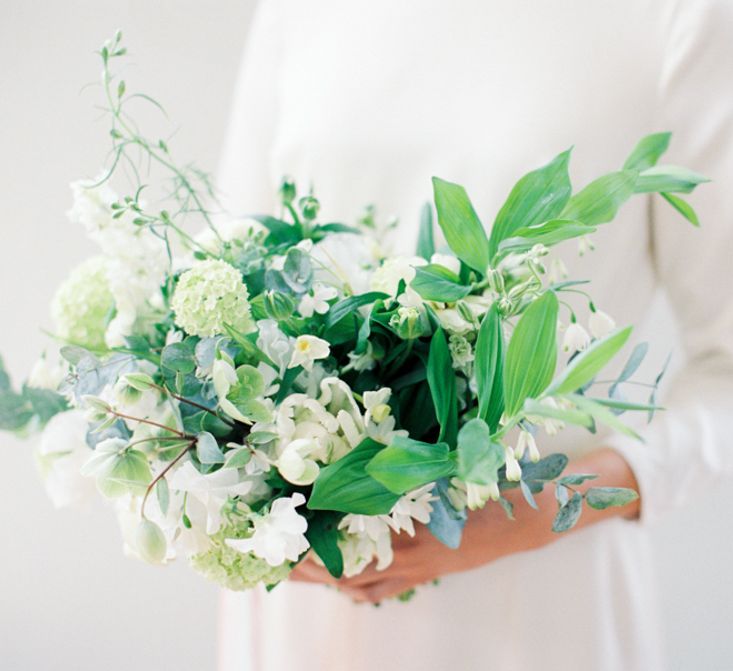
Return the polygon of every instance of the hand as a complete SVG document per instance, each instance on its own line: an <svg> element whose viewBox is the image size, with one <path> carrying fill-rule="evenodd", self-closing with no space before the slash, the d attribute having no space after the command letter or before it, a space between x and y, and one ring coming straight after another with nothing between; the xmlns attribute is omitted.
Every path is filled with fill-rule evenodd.
<svg viewBox="0 0 733 671"><path fill-rule="evenodd" d="M514 504L515 520L509 520L500 506L489 503L483 510L470 512L460 548L453 550L440 543L424 526L418 524L415 536L410 538L404 532L393 537L394 561L384 570L378 571L371 565L360 574L351 578L334 579L326 569L307 559L300 563L291 574L292 579L333 585L356 601L377 603L445 575L472 569L504 556L541 547L563 536L551 531L552 521L557 510L553 489L549 487L535 497L540 511L535 511L527 505L518 489L505 491L507 499ZM619 486L637 488L637 483L629 466L619 454L609 449L602 449L572 463L566 473L600 473L599 478L591 482L592 486ZM611 508L601 511L585 508L576 529L612 516L636 517L639 511L639 500L620 508Z"/></svg>

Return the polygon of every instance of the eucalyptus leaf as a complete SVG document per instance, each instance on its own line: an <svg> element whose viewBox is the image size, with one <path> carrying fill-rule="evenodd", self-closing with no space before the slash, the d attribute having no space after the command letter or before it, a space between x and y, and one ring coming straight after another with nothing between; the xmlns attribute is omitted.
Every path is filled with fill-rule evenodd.
<svg viewBox="0 0 733 671"><path fill-rule="evenodd" d="M639 498L638 493L632 489L615 487L597 487L588 489L585 495L587 505L595 509L601 510L612 507L624 506Z"/></svg>
<svg viewBox="0 0 733 671"><path fill-rule="evenodd" d="M432 508L428 529L440 542L450 548L455 549L460 546L462 534L467 518L465 510L455 510L447 494L450 485L447 479L440 479L436 483L433 493L435 500L431 502Z"/></svg>
<svg viewBox="0 0 733 671"><path fill-rule="evenodd" d="M223 464L225 461L225 456L222 451L213 435L207 432L203 432L198 434L196 441L196 454L199 461L203 464Z"/></svg>
<svg viewBox="0 0 733 671"><path fill-rule="evenodd" d="M572 528L576 524L580 517L582 510L582 496L576 491L563 506L561 506L553 522L552 531L558 533L564 532Z"/></svg>

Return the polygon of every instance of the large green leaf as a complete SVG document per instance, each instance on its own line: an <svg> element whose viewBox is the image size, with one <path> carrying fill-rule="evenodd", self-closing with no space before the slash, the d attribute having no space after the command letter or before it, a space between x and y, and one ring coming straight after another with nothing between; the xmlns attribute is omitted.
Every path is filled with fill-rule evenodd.
<svg viewBox="0 0 733 671"><path fill-rule="evenodd" d="M589 414L598 422L604 424L614 430L643 442L643 438L636 432L618 419L618 417L604 404L599 403L594 400L579 394L571 394L564 397L571 401L581 410Z"/></svg>
<svg viewBox="0 0 733 671"><path fill-rule="evenodd" d="M432 205L426 202L421 210L419 230L417 245L416 254L428 261L430 260L435 251L433 217Z"/></svg>
<svg viewBox="0 0 733 671"><path fill-rule="evenodd" d="M330 574L336 578L340 578L343 573L343 557L337 542L340 536L338 525L343 516L337 512L324 511L316 514L308 520L308 527L305 533L306 537L314 551L323 562Z"/></svg>
<svg viewBox="0 0 733 671"><path fill-rule="evenodd" d="M639 174L635 184L634 191L638 193L661 192L690 193L698 184L709 182L708 178L683 167L667 165L654 166L645 170Z"/></svg>
<svg viewBox="0 0 733 671"><path fill-rule="evenodd" d="M373 303L378 300L388 298L388 295L382 292L374 291L362 294L348 297L334 304L330 309L326 317L326 327L329 328L337 323L346 316L355 312L359 307Z"/></svg>
<svg viewBox="0 0 733 671"><path fill-rule="evenodd" d="M555 382L551 386L547 393L554 394L563 394L576 391L592 380L599 371L611 360L627 341L632 331L632 327L626 327L592 343L592 345L575 357Z"/></svg>
<svg viewBox="0 0 733 671"><path fill-rule="evenodd" d="M475 347L475 372L478 396L478 416L488 424L492 432L496 430L500 418L504 410L503 372L504 366L504 345L501 319L496 304L492 304L481 323Z"/></svg>
<svg viewBox="0 0 733 671"><path fill-rule="evenodd" d="M368 463L384 446L371 439L365 439L353 450L337 461L321 469L307 504L308 508L315 510L331 510L340 512L371 515L388 514L399 497L369 475L365 470Z"/></svg>
<svg viewBox="0 0 733 671"><path fill-rule="evenodd" d="M530 305L517 323L507 349L504 373L504 391L506 414L510 417L518 412L527 398L535 398L544 391L551 381L555 370L557 354L556 334L557 326L558 300L554 292L548 291Z"/></svg>
<svg viewBox="0 0 733 671"><path fill-rule="evenodd" d="M597 228L577 221L566 219L555 219L530 227L523 227L515 231L512 237L503 240L499 246L499 252L520 252L528 250L538 243L549 247L566 240L595 232Z"/></svg>
<svg viewBox="0 0 733 671"><path fill-rule="evenodd" d="M489 426L480 418L469 420L459 431L457 441L457 474L460 479L466 482L482 485L489 485L498 481L498 470L505 463L505 456L503 447L497 443L491 441Z"/></svg>
<svg viewBox="0 0 733 671"><path fill-rule="evenodd" d="M502 241L513 236L518 229L529 227L557 217L568 201L572 190L568 172L568 164L570 156L570 149L558 155L546 165L525 175L516 183L496 217L491 233L490 242L490 250L493 257Z"/></svg>
<svg viewBox="0 0 733 671"><path fill-rule="evenodd" d="M392 444L381 451L370 461L366 468L367 473L394 493L402 494L428 483L453 474L455 469L454 461L450 457L449 446L445 443L431 444L397 436L393 439Z"/></svg>
<svg viewBox="0 0 733 671"><path fill-rule="evenodd" d="M562 408L545 404L535 399L528 398L524 403L523 408L525 416L532 420L536 417L555 419L570 424L581 426L588 429L593 428L593 421L591 416L586 413L574 408Z"/></svg>
<svg viewBox="0 0 733 671"><path fill-rule="evenodd" d="M432 338L429 351L427 377L430 390L440 428L439 441L444 441L451 445L455 444L457 429L457 398L455 378L451 357L446 338L442 329L437 329Z"/></svg>
<svg viewBox="0 0 733 671"><path fill-rule="evenodd" d="M616 215L619 207L633 195L638 173L633 170L623 170L605 175L593 181L571 198L561 214L562 218L580 221L588 225L597 225L611 221Z"/></svg>
<svg viewBox="0 0 733 671"><path fill-rule="evenodd" d="M437 264L428 264L428 265L415 268L416 274L410 285L422 298L426 300L452 303L466 296L470 291L470 287L461 284L459 277L449 269Z"/></svg>
<svg viewBox="0 0 733 671"><path fill-rule="evenodd" d="M667 151L671 137L671 133L667 132L661 132L648 135L640 140L625 162L623 168L626 170L631 170L642 171L654 166L662 155Z"/></svg>
<svg viewBox="0 0 733 671"><path fill-rule="evenodd" d="M477 215L465 190L462 186L433 177L433 183L435 203L439 224L450 248L461 261L481 274L485 273L490 261L489 242L484 229Z"/></svg>

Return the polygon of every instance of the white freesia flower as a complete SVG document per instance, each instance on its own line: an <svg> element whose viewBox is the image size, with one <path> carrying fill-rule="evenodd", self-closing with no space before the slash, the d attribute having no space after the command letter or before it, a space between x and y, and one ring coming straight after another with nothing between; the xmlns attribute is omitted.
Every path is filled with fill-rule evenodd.
<svg viewBox="0 0 733 671"><path fill-rule="evenodd" d="M537 462L540 458L540 454L534 437L530 432L522 430L519 434L517 445L514 451L514 454L517 459L521 459L528 447L530 460L533 462Z"/></svg>
<svg viewBox="0 0 733 671"><path fill-rule="evenodd" d="M566 330L563 341L563 350L566 352L572 353L585 350L590 344L591 338L587 331L579 324L574 322L569 325Z"/></svg>
<svg viewBox="0 0 733 671"><path fill-rule="evenodd" d="M590 315L588 323L590 332L594 338L600 339L605 337L615 329L616 325L615 321L607 314L599 310L595 310Z"/></svg>
<svg viewBox="0 0 733 671"><path fill-rule="evenodd" d="M305 535L307 528L307 520L297 513L295 508L305 503L305 497L300 493L294 493L291 497L276 499L272 504L268 513L253 518L254 532L250 538L242 539L227 539L226 544L242 553L252 552L256 556L262 558L271 566L279 566L287 560L296 562L300 555L310 547Z"/></svg>
<svg viewBox="0 0 733 671"><path fill-rule="evenodd" d="M81 504L89 500L95 493L94 483L80 473L81 468L93 452L86 443L86 435L89 427L84 413L77 409L60 413L51 418L45 427L35 450L35 454L48 496L56 507L62 507Z"/></svg>
<svg viewBox="0 0 733 671"><path fill-rule="evenodd" d="M187 512L189 504L195 507L195 502L199 503L206 512L206 534L216 533L221 525L221 511L222 507L230 497L247 495L253 487L253 482L248 479L242 479L237 469L233 468L221 469L213 473L204 475L197 470L190 460L181 466L168 478L169 486L172 490L188 493L187 502Z"/></svg>
<svg viewBox="0 0 733 671"><path fill-rule="evenodd" d="M330 346L327 341L312 335L301 335L296 338L295 344L288 368L293 368L301 365L306 371L311 371L315 360L327 358L330 353Z"/></svg>
<svg viewBox="0 0 733 671"><path fill-rule="evenodd" d="M304 294L299 303L298 310L303 317L311 317L314 313L323 314L329 311L330 306L327 301L337 297L337 292L336 288L320 283L314 283L311 293Z"/></svg>
<svg viewBox="0 0 733 671"><path fill-rule="evenodd" d="M460 261L455 256L441 253L434 253L430 259L430 263L440 265L450 270L456 274L460 274Z"/></svg>

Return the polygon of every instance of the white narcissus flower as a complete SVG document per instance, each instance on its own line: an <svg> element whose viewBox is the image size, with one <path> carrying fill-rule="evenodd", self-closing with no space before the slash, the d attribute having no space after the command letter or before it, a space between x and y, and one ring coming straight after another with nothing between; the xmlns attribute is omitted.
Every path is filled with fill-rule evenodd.
<svg viewBox="0 0 733 671"><path fill-rule="evenodd" d="M534 437L530 432L522 430L519 435L517 445L514 452L516 458L521 459L528 447L529 449L529 456L531 461L536 463L540 458L540 454L535 441Z"/></svg>
<svg viewBox="0 0 733 671"><path fill-rule="evenodd" d="M327 358L330 353L330 346L328 342L315 336L307 335L302 335L296 338L295 344L288 368L293 368L301 365L307 371L311 371L315 360Z"/></svg>
<svg viewBox="0 0 733 671"><path fill-rule="evenodd" d="M311 317L314 313L323 314L329 311L330 306L327 301L337 297L337 289L321 283L314 283L311 293L304 294L299 303L298 310L303 317Z"/></svg>
<svg viewBox="0 0 733 671"><path fill-rule="evenodd" d="M587 331L580 325L574 322L567 327L564 337L563 344L563 351L571 353L587 349L591 342L591 338Z"/></svg>
<svg viewBox="0 0 733 671"><path fill-rule="evenodd" d="M294 440L286 445L277 462L278 470L285 480L297 485L304 485L313 484L319 473L319 467L315 460L308 458L320 449L315 439L303 438Z"/></svg>
<svg viewBox="0 0 733 671"><path fill-rule="evenodd" d="M607 314L599 310L595 310L590 315L588 324L590 332L594 338L600 339L603 338L612 332L616 326L615 321Z"/></svg>
<svg viewBox="0 0 733 671"><path fill-rule="evenodd" d="M307 520L297 513L295 508L305 503L303 494L296 492L291 497L276 499L272 504L268 513L254 518L254 532L250 538L242 539L227 539L226 544L242 553L250 552L264 560L271 566L279 566L287 560L295 561L310 547L305 535L307 528Z"/></svg>
<svg viewBox="0 0 733 671"><path fill-rule="evenodd" d="M430 263L440 265L450 270L456 274L460 274L460 261L455 256L439 253L434 253L430 259Z"/></svg>

